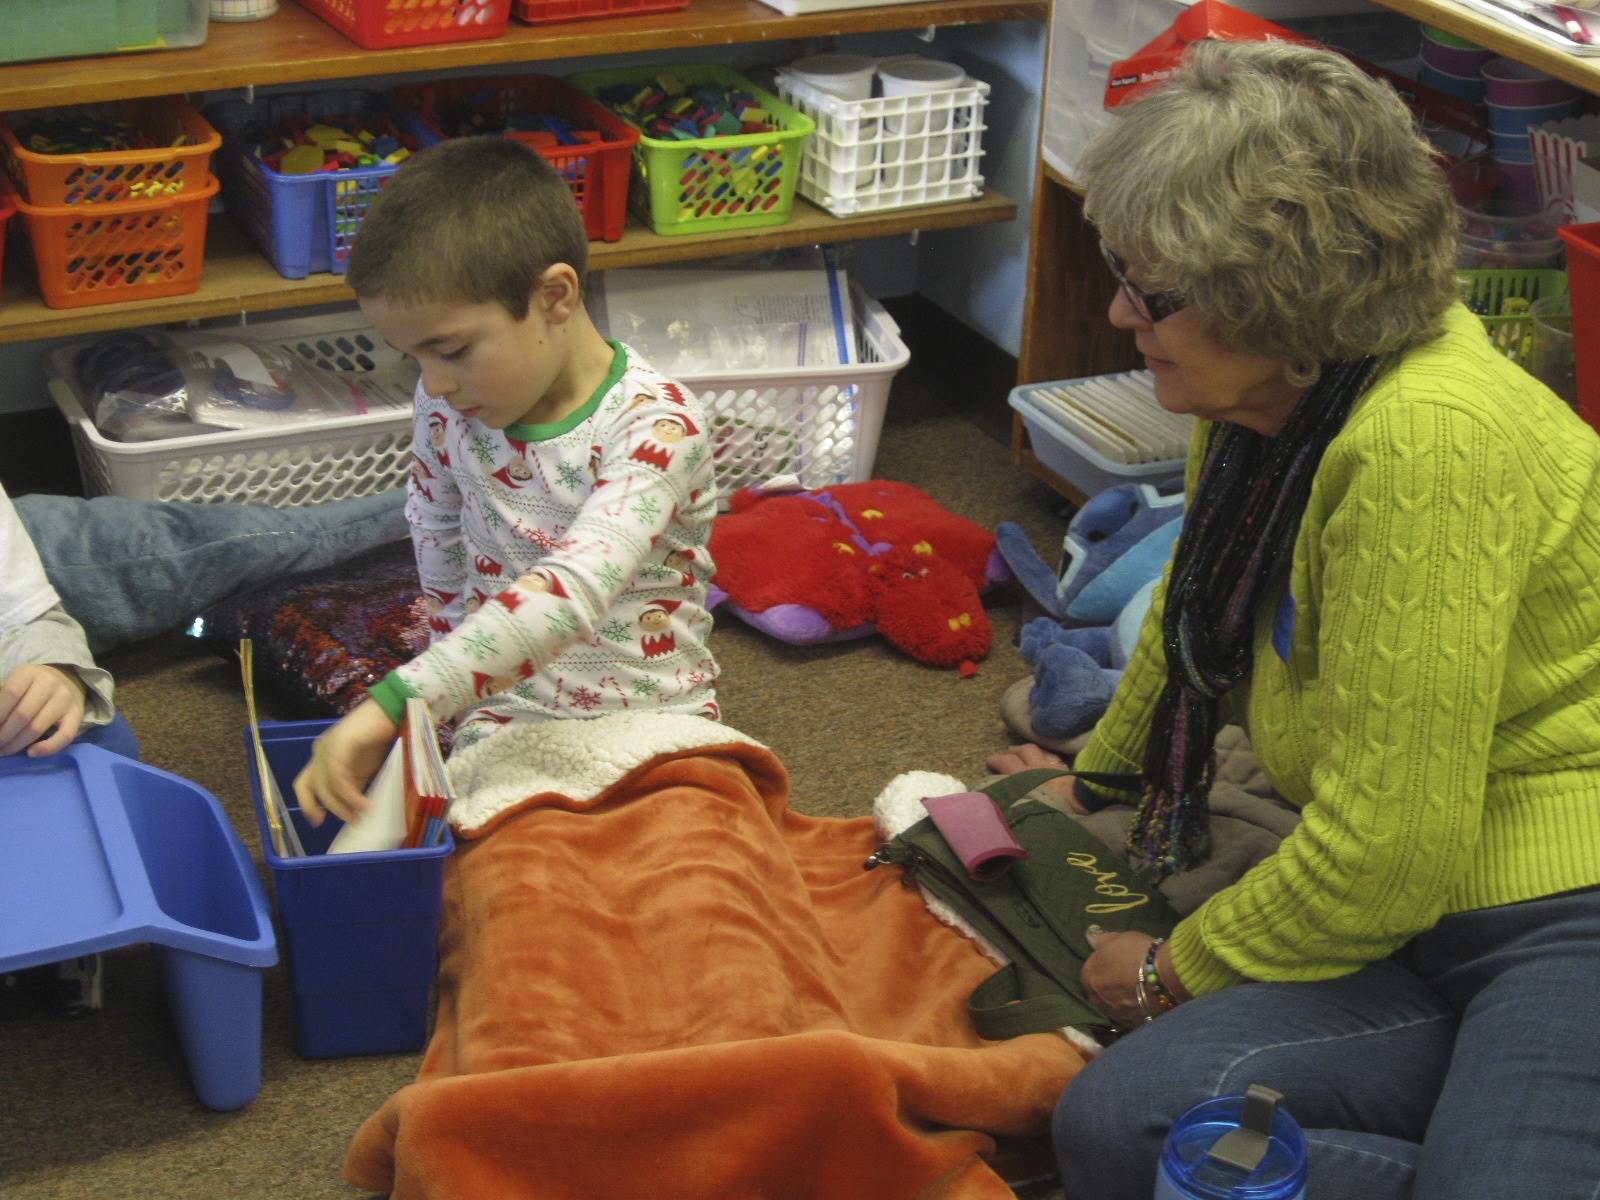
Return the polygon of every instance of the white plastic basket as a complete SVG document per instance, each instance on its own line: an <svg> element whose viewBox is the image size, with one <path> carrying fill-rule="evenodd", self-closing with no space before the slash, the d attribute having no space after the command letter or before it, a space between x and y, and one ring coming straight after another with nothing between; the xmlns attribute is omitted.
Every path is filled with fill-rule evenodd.
<svg viewBox="0 0 1600 1200"><path fill-rule="evenodd" d="M1181 481L1194 417L1166 412L1156 401L1152 376L1146 370L1119 374L1020 386L1011 392L1008 403L1023 418L1033 450L1042 463L1088 497L1120 483L1149 483L1157 486Z"/></svg>
<svg viewBox="0 0 1600 1200"><path fill-rule="evenodd" d="M86 493L144 500L259 503L290 507L373 494L403 485L410 468L412 427L411 396L417 369L362 323L358 314L261 323L228 331L236 340L276 345L323 369L361 378L364 393L383 396L385 406L362 416L284 425L281 429L217 432L138 443L123 443L103 437L87 414L69 370L72 354L94 339L59 346L47 356L48 387L70 428Z"/></svg>
<svg viewBox="0 0 1600 1200"><path fill-rule="evenodd" d="M974 79L962 87L904 96L849 101L825 92L786 70L777 73L778 96L810 117L817 125L804 150L798 187L802 195L837 216L971 199L981 196L984 180L978 169L982 153L983 116L990 85Z"/></svg>
<svg viewBox="0 0 1600 1200"><path fill-rule="evenodd" d="M739 488L794 474L807 489L870 479L893 378L909 361L911 353L899 336L899 328L881 304L855 292L858 362L842 366L778 371L709 373L683 377L681 381L695 393L710 422L713 433L718 494L724 504Z"/></svg>

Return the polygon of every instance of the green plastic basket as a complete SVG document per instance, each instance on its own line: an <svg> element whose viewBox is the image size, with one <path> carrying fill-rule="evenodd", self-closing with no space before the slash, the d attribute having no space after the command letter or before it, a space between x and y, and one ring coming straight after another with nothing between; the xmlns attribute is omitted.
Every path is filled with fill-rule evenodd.
<svg viewBox="0 0 1600 1200"><path fill-rule="evenodd" d="M1526 307L1539 298L1568 294L1567 273L1553 269L1501 270L1484 269L1458 271L1462 300L1482 321L1494 345L1509 358L1525 368L1530 362L1533 324ZM1507 300L1512 302L1507 313Z"/></svg>
<svg viewBox="0 0 1600 1200"><path fill-rule="evenodd" d="M814 129L814 121L732 70L715 65L657 65L586 72L569 78L569 82L591 96L620 82L644 87L665 74L692 86L706 84L747 91L755 96L779 128L773 132L674 140L654 138L643 134L634 150L635 187L630 188L634 206L658 235L672 235L777 225L786 222L792 210L805 141Z"/></svg>

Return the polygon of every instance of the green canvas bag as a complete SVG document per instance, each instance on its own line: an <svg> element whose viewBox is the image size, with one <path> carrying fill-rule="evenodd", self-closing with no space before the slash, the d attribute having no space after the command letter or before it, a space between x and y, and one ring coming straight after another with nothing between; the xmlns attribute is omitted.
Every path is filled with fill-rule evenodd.
<svg viewBox="0 0 1600 1200"><path fill-rule="evenodd" d="M1148 872L1130 867L1077 821L1049 805L1020 799L1044 781L1076 773L1043 767L1006 776L978 790L999 803L1014 836L1028 853L998 878L986 882L972 879L930 818L921 820L881 846L866 862L868 869L889 863L903 868L906 884L919 884L952 908L1010 961L973 991L967 1004L979 1036L995 1040L1071 1026L1104 1040L1114 1032L1109 1021L1088 1003L1079 976L1090 951L1086 928L1093 923L1108 932L1137 931L1165 937L1178 919ZM1084 781L1118 788L1137 784L1137 779L1081 774Z"/></svg>

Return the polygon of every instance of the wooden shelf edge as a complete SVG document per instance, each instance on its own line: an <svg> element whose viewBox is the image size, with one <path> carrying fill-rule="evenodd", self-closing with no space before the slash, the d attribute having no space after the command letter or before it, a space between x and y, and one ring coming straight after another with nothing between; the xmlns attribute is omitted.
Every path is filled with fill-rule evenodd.
<svg viewBox="0 0 1600 1200"><path fill-rule="evenodd" d="M559 62L566 59L721 45L1045 18L1048 0L935 0L787 16L757 0L691 0L689 7L675 12L537 26L512 21L503 35L492 39L384 50L364 50L311 12L289 1L263 22L211 23L206 43L194 48L0 66L0 112L80 102L86 97L106 100L464 68Z"/></svg>
<svg viewBox="0 0 1600 1200"><path fill-rule="evenodd" d="M299 281L282 278L229 217L213 215L207 241L207 265L198 290L187 295L70 309L49 309L42 304L27 263L9 263L0 304L0 343L21 342L100 331L354 301L341 276L320 273ZM1007 222L1017 217L1017 202L989 189L979 198L966 202L887 211L840 219L800 199L788 222L782 225L671 237L661 237L640 226L630 226L617 243L591 243L591 270L706 259L748 252Z"/></svg>
<svg viewBox="0 0 1600 1200"><path fill-rule="evenodd" d="M1068 190L1081 197L1085 194L1083 185L1065 176L1041 158L1040 165L1044 178L1054 184Z"/></svg>
<svg viewBox="0 0 1600 1200"><path fill-rule="evenodd" d="M1442 29L1542 71L1590 92L1600 92L1600 57L1582 57L1571 55L1512 29L1470 9L1442 0L1376 0L1384 7Z"/></svg>

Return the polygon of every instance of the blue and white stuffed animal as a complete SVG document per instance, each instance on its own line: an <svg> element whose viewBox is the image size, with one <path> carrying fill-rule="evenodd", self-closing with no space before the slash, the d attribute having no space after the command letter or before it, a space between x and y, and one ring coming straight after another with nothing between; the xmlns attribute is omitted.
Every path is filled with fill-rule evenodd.
<svg viewBox="0 0 1600 1200"><path fill-rule="evenodd" d="M1041 560L1019 526L1008 521L996 527L997 549L1024 587L1048 615L1028 622L1021 631L1020 652L1033 670L1033 684L1028 696L1033 731L1052 740L1069 738L1091 729L1107 706L1130 655L1154 591L1182 525L1183 494L1164 495L1148 484L1125 484L1098 493L1073 516L1063 541L1060 573L1054 572Z"/></svg>

